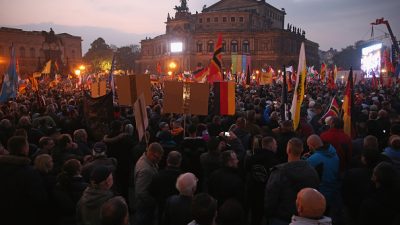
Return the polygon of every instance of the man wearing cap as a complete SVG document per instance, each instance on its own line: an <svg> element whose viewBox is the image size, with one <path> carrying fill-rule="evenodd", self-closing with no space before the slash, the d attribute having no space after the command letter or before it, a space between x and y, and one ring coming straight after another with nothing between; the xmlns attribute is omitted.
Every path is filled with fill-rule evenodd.
<svg viewBox="0 0 400 225"><path fill-rule="evenodd" d="M77 220L78 224L100 225L100 211L102 206L104 202L113 197L113 194L110 190L113 184L113 179L112 170L105 166L97 166L91 174L90 183L88 187L84 192L82 196L77 205Z"/></svg>
<svg viewBox="0 0 400 225"><path fill-rule="evenodd" d="M158 164L161 159L164 152L163 147L159 143L155 142L150 144L145 153L141 157L136 164L134 174L134 181L135 205L134 207L136 211L134 218L134 224L141 225L153 224L154 213L156 206L156 202L149 192L149 186L152 181L154 176L158 174Z"/></svg>
<svg viewBox="0 0 400 225"><path fill-rule="evenodd" d="M107 145L103 142L96 142L93 147L92 151L92 155L93 159L82 168L82 175L87 182L91 181L90 180L90 176L94 168L101 165L109 167L113 172L116 170L117 162L118 161L114 158L107 157Z"/></svg>

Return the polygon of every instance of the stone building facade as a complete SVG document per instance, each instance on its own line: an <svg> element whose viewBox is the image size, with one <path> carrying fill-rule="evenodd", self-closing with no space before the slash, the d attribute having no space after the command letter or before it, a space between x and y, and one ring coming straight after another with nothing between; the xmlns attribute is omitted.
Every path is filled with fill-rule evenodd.
<svg viewBox="0 0 400 225"><path fill-rule="evenodd" d="M141 57L136 62L136 73L142 73L147 70L151 73L157 73L157 65L161 65L163 75L169 70L168 66L172 61L177 65L176 72L193 71L200 65L208 65L214 50L219 33L222 34L223 42L222 64L224 69L228 69L232 66L231 54L246 55L251 56L252 69L259 69L271 66L277 69L283 65L297 65L301 43L305 41L306 49L307 65L319 65L318 44L306 39L304 31L291 25L284 26L286 13L284 9L277 9L263 0L222 0L208 7L203 8L202 12L190 13L185 0L181 0L181 6L175 6L176 13L174 18L168 15L166 25L166 33L154 38L147 38L141 41ZM171 43L182 43L182 48L175 52L171 48Z"/></svg>
<svg viewBox="0 0 400 225"><path fill-rule="evenodd" d="M20 29L1 27L0 30L0 73L4 73L8 66L10 58L10 46L14 45L17 60L19 68L19 72L22 76L31 75L33 72L40 71L48 60L53 59L54 63L53 66L57 65L57 69L65 71L70 70L78 66L82 61L82 49L81 45L82 39L78 36L73 36L66 33L54 34L53 40L47 40L46 34L48 35L53 32L33 31L24 31Z"/></svg>

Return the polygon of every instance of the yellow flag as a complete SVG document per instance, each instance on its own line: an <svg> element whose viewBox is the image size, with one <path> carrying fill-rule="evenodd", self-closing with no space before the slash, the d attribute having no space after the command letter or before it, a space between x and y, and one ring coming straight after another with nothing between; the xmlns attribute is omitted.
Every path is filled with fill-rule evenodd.
<svg viewBox="0 0 400 225"><path fill-rule="evenodd" d="M46 64L44 68L41 73L44 74L50 74L51 70L51 60L49 60Z"/></svg>
<svg viewBox="0 0 400 225"><path fill-rule="evenodd" d="M295 131L298 127L298 126L300 119L300 112L302 103L304 98L305 88L306 75L307 71L306 62L306 57L305 52L304 41L301 46L299 58L298 70L297 71L296 84L293 97L291 109L292 118L293 122L293 127Z"/></svg>

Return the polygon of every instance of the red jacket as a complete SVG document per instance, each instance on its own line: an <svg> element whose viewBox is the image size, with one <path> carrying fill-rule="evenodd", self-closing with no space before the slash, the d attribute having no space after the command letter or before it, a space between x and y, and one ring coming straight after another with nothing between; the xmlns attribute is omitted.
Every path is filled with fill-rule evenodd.
<svg viewBox="0 0 400 225"><path fill-rule="evenodd" d="M330 144L335 148L340 160L340 172L344 172L347 168L349 168L352 157L352 142L350 137L341 129L333 128L331 128L321 134L320 136L322 140L323 141Z"/></svg>

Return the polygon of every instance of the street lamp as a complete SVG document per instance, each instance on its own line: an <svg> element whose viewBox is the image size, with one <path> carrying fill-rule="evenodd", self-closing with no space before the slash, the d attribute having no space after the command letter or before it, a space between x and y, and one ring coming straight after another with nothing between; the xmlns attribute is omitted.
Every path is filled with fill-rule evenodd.
<svg viewBox="0 0 400 225"><path fill-rule="evenodd" d="M82 70L78 69L74 71L76 76L80 76L81 72L81 71Z"/></svg>
<svg viewBox="0 0 400 225"><path fill-rule="evenodd" d="M84 65L80 65L79 67L79 71L80 70L82 71L86 69Z"/></svg>
<svg viewBox="0 0 400 225"><path fill-rule="evenodd" d="M174 70L177 66L178 65L174 62L172 62L169 64L169 68L172 70Z"/></svg>
<svg viewBox="0 0 400 225"><path fill-rule="evenodd" d="M171 76L172 75L172 71L168 71L168 75Z"/></svg>

